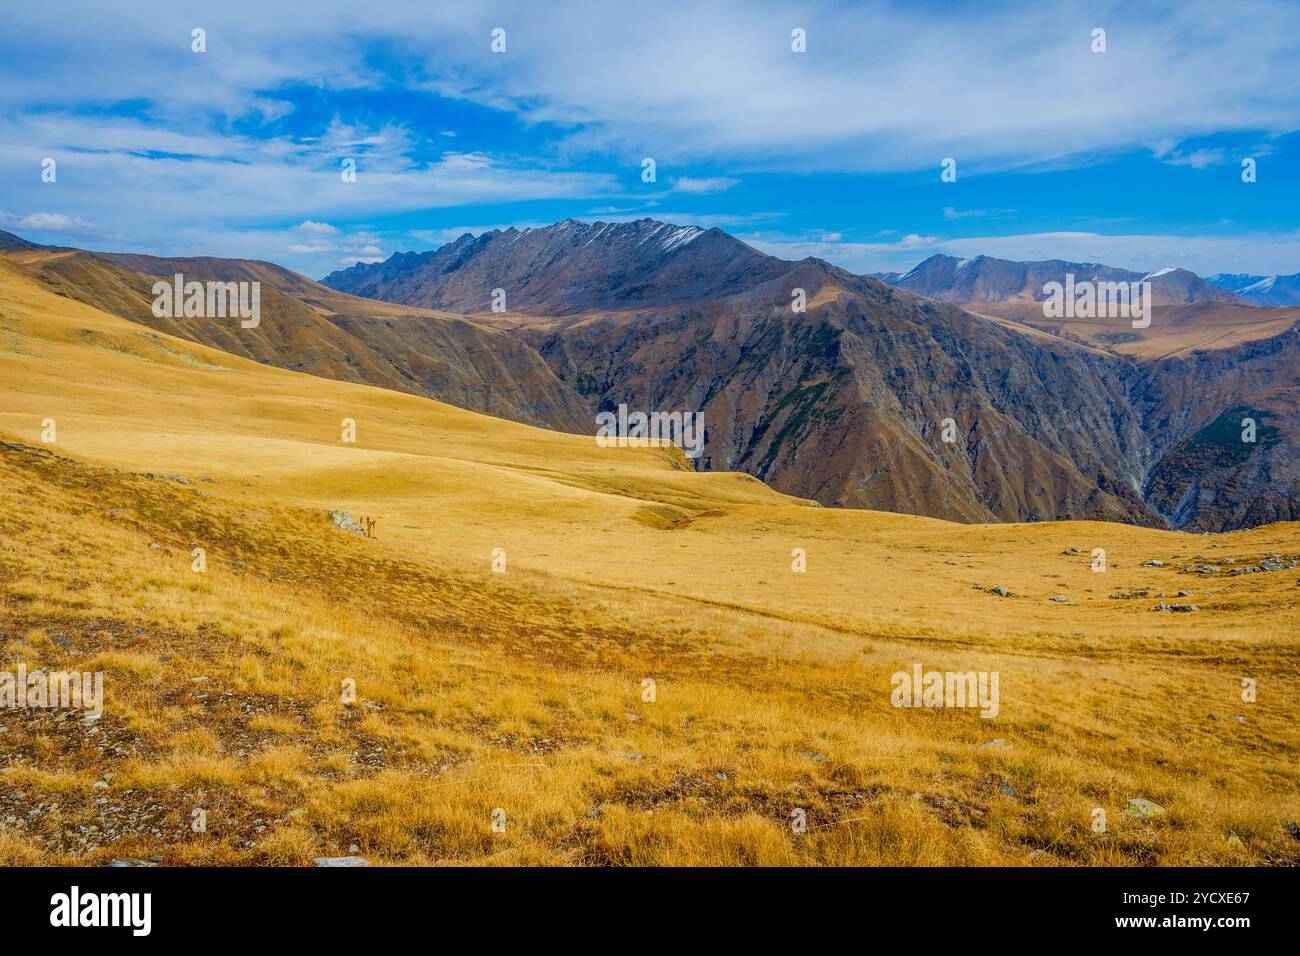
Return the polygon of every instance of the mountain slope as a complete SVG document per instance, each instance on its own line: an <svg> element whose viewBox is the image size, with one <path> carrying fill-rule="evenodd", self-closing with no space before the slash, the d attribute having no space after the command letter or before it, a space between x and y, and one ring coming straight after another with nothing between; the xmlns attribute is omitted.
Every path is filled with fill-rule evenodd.
<svg viewBox="0 0 1300 956"><path fill-rule="evenodd" d="M164 259L131 254L89 253L76 250L29 249L9 254L12 260L34 270L59 292L154 329L273 365L344 381L361 382L432 397L509 419L571 431L590 431L592 417L584 402L559 380L539 356L519 340L457 316L355 298L337 292L271 263L201 257ZM243 329L237 320L153 316L151 285L160 278L170 281L178 272L188 279L261 282L261 320L256 328Z"/></svg>
<svg viewBox="0 0 1300 956"><path fill-rule="evenodd" d="M36 244L28 241L18 236L0 229L0 252L8 252L41 248Z"/></svg>

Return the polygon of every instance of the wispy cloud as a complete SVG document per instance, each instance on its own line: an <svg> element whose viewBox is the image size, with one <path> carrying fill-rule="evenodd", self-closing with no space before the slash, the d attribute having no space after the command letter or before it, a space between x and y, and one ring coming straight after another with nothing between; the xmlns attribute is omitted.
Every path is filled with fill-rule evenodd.
<svg viewBox="0 0 1300 956"><path fill-rule="evenodd" d="M44 212L34 212L21 215L13 215L0 210L0 224L11 229L31 230L36 232L49 231L84 237L98 237L104 234L103 227L79 218L60 213Z"/></svg>
<svg viewBox="0 0 1300 956"><path fill-rule="evenodd" d="M740 180L728 177L693 178L689 177L680 177L672 181L672 185L675 192L697 195L724 192L739 184Z"/></svg>
<svg viewBox="0 0 1300 956"><path fill-rule="evenodd" d="M817 0L795 7L777 0L663 0L646 30L643 11L612 5L403 0L360 6L349 0L227 0L195 14L158 1L109 6L92 0L67 0L55 6L11 4L0 40L0 207L47 242L99 235L105 243L157 252L262 253L317 272L370 246L387 250L457 221L541 221L545 212L671 218L732 228L758 229L780 217L753 209L797 208L799 186L813 176L917 176L957 157L964 186L993 171L1071 170L1134 154L1169 165L1171 174L1213 171L1237 161L1236 151L1212 137L1231 133L1263 150L1300 125L1300 91L1291 74L1300 55L1300 5L1250 0L1227 7L1213 0L967 5ZM958 192L925 203L925 216L889 223L915 234L893 247L919 249L948 223L1009 217L1024 191L989 196ZM855 224L803 212L843 254L851 254ZM661 186L644 192L637 173L645 155L658 161ZM376 229L382 241L338 248L362 223ZM39 182L39 163L47 155L59 159L58 183ZM494 56L487 45L493 27L508 30L509 52ZM190 52L190 29L207 29L208 53ZM1108 29L1108 53L1091 52L1091 30ZM790 51L793 26L807 30L807 53ZM339 178L343 158L356 160L356 182ZM1080 212L1062 199L1057 225ZM770 201L772 182L784 183L783 201ZM311 223L329 224L340 233L311 232Z"/></svg>

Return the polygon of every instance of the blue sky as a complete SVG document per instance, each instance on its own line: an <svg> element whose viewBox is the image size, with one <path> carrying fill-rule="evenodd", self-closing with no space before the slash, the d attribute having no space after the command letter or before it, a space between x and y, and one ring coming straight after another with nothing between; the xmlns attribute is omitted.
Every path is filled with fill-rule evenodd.
<svg viewBox="0 0 1300 956"><path fill-rule="evenodd" d="M252 257L277 261L316 278L353 262L436 246L466 231L580 220L651 218L723 228L767 252L793 259L814 254L857 272L905 270L932 253L1100 261L1141 270L1176 265L1200 272L1293 273L1300 263L1300 3L930 3L710 2L607 3L259 2L114 4L53 1L7 6L0 41L0 227L41 242L153 253ZM338 173L344 157L357 160L357 181L345 184ZM1259 181L1243 184L1240 163L1255 158ZM792 29L806 30L807 53L791 52ZM940 181L941 162L956 159L957 182ZM41 162L56 159L57 182L41 182ZM657 161L657 182L641 181L644 157ZM195 27L206 29L207 53L190 49ZM1092 52L1094 28L1106 29L1106 53ZM493 29L505 29L506 52L490 50Z"/></svg>

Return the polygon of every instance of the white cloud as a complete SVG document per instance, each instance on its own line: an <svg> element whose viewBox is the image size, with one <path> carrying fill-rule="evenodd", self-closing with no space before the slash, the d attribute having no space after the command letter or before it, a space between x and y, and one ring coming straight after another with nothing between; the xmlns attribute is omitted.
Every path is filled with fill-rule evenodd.
<svg viewBox="0 0 1300 956"><path fill-rule="evenodd" d="M0 223L8 228L28 230L35 232L65 234L76 236L99 236L103 234L102 227L82 219L60 213L44 212L34 212L21 215L13 215L0 210Z"/></svg>
<svg viewBox="0 0 1300 956"><path fill-rule="evenodd" d="M739 184L740 180L728 177L695 178L689 177L679 177L672 182L674 191L688 194L699 195L723 192L730 189Z"/></svg>
<svg viewBox="0 0 1300 956"><path fill-rule="evenodd" d="M626 7L595 10L585 2L523 6L505 2L400 0L360 6L349 0L317 0L268 4L261 0L231 0L205 11L210 53L191 55L185 30L162 4L105 5L97 0L71 0L53 17L39 5L13 5L6 13L6 33L22 39L9 52L38 51L43 70L14 68L0 84L0 104L149 100L160 117L185 118L214 111L228 117L279 118L289 106L261 92L292 83L330 90L375 89L394 82L513 111L527 123L549 122L571 126L570 150L607 149L620 155L712 159L753 168L867 170L924 169L954 155L965 170L1034 164L1226 130L1295 131L1300 93L1292 79L1300 40L1300 6L1288 2L1193 0L1142 6L1122 2L960 5L810 3L799 10L798 21L808 32L808 54L789 52L790 7L779 0L661 0L653 29L640 29ZM488 32L506 22L515 41L505 58L485 57ZM416 57L390 73L369 54L381 42ZM1091 53L1090 32L1099 21L1108 24L1109 53Z"/></svg>
<svg viewBox="0 0 1300 956"><path fill-rule="evenodd" d="M1228 161L1226 151L1220 148L1209 149L1203 148L1188 151L1171 150L1162 154L1157 152L1157 158L1168 164L1180 166L1186 166L1197 169L1203 169L1213 165L1221 165Z"/></svg>
<svg viewBox="0 0 1300 956"><path fill-rule="evenodd" d="M339 234L339 229L327 223L306 220L293 228L302 232L320 235L335 235Z"/></svg>

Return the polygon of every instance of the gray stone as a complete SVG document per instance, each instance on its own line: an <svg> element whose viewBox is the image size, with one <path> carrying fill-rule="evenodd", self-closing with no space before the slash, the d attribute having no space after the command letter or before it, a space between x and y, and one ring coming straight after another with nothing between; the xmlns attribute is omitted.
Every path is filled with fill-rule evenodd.
<svg viewBox="0 0 1300 956"><path fill-rule="evenodd" d="M1130 799L1124 806L1123 811L1124 813L1144 819L1149 819L1163 816L1166 812L1165 808L1151 801L1141 798Z"/></svg>
<svg viewBox="0 0 1300 956"><path fill-rule="evenodd" d="M365 867L369 865L367 861L363 858L358 856L344 856L342 857L327 857L317 858L313 861L317 867Z"/></svg>
<svg viewBox="0 0 1300 956"><path fill-rule="evenodd" d="M331 512L330 518L333 523L342 530L359 535L364 536L365 532L363 526L355 522L351 512L347 511L336 510Z"/></svg>

